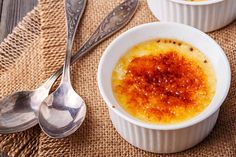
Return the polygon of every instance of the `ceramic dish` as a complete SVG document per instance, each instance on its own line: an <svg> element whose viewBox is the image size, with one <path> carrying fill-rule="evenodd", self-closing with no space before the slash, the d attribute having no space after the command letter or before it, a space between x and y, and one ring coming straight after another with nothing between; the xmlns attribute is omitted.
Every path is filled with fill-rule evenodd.
<svg viewBox="0 0 236 157"><path fill-rule="evenodd" d="M231 77L230 66L225 54L218 44L214 40L204 33L192 27L186 25L166 22L157 22L155 23L144 24L131 29L118 37L107 47L100 61L98 69L98 83L100 92L108 107L110 117L114 126L120 135L127 141L138 148L148 151L159 153L170 153L182 151L191 147L192 147L202 141L211 131L216 123L220 107L228 93ZM163 125L151 124L135 119L120 107L115 98L112 91L111 80L112 72L116 64L128 49L141 42L159 38L176 39L191 44L200 50L211 62L214 68L217 80L215 95L207 108L197 116L181 123L170 125Z"/></svg>
<svg viewBox="0 0 236 157"><path fill-rule="evenodd" d="M165 21L176 22L186 24L192 26L201 30L205 32L208 32L216 30L225 26L231 22L236 18L236 1L234 0L208 0L200 2L192 2L181 0L147 0L150 9L156 18L160 20L161 21Z"/></svg>

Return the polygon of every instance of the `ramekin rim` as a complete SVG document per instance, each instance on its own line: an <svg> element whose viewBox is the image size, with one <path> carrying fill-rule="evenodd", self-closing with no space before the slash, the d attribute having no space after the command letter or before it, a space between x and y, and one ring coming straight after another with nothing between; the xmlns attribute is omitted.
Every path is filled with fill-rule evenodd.
<svg viewBox="0 0 236 157"><path fill-rule="evenodd" d="M197 2L190 2L182 0L168 0L170 1L181 4L186 5L192 5L196 6L205 5L210 5L218 3L225 1L223 0L213 0L209 1Z"/></svg>
<svg viewBox="0 0 236 157"><path fill-rule="evenodd" d="M133 124L145 128L157 130L174 130L186 128L194 125L206 119L212 115L220 108L228 94L230 88L231 80L231 70L229 62L226 55L223 50L218 44L218 43L209 36L203 32L193 27L187 25L174 22L150 22L152 23L147 23L136 26L119 35L118 37L113 40L105 50L100 60L98 67L97 76L98 86L100 93L109 109L110 109L121 117ZM227 77L227 81L225 85L226 87L224 92L222 92L222 97L220 101L215 105L214 110L210 110L206 115L198 119L195 117L187 121L180 123L176 124L164 125L160 125L143 122L131 117L128 117L125 115L120 111L112 107L113 105L110 101L103 88L101 79L103 65L105 56L107 55L111 48L114 43L121 38L126 34L136 30L147 25L154 25L156 24L164 24L177 25L190 28L193 29L202 35L206 37L211 41L214 42L219 49L219 51L221 54L223 58L222 58L226 65L227 69L225 69Z"/></svg>

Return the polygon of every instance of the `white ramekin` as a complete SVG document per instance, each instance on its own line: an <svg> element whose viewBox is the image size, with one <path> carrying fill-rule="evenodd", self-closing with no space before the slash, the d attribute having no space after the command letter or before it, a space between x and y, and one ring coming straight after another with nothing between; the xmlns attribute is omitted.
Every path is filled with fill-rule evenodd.
<svg viewBox="0 0 236 157"><path fill-rule="evenodd" d="M183 0L147 0L150 9L156 18L160 20L161 21L165 21L176 22L186 24L192 26L201 30L205 32L208 32L216 30L225 26L231 22L235 19L236 19L236 1L234 0L210 0L203 2L187 2Z"/></svg>
<svg viewBox="0 0 236 157"><path fill-rule="evenodd" d="M144 24L131 29L118 37L107 47L100 61L98 69L98 84L100 92L108 107L111 120L118 133L127 141L133 145L141 149L152 152L161 153L170 153L182 151L195 145L204 139L210 132L214 126L218 117L219 109L224 100L227 95L230 85L231 75L229 63L225 54L218 44L214 40L204 33L192 27L186 25L166 22L157 22L155 23ZM158 38L168 38L177 39L192 44L203 52L208 58L212 62L217 78L216 93L212 101L204 111L192 119L175 125L158 125L146 123L134 118L122 109L114 97L112 92L111 79L112 72L116 64L120 58L128 49L137 44L144 41Z"/></svg>

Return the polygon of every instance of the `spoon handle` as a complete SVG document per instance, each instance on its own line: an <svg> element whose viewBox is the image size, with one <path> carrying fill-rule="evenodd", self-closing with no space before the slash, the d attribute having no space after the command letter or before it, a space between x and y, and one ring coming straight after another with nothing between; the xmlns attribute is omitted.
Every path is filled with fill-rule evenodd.
<svg viewBox="0 0 236 157"><path fill-rule="evenodd" d="M109 13L89 39L88 39L72 57L71 60L71 64L73 64L82 56L101 42L122 28L130 21L136 11L138 7L138 0L126 0L126 1L122 3L119 5ZM44 86L48 89L52 88L51 87L60 75L61 75L63 69L62 67L56 72L45 82Z"/></svg>
<svg viewBox="0 0 236 157"><path fill-rule="evenodd" d="M63 77L62 81L69 81L70 83L70 63L71 59L73 42L78 25L84 11L86 4L87 0L65 0L65 10L66 16L67 34L67 42L66 53L66 57L63 70Z"/></svg>
<svg viewBox="0 0 236 157"><path fill-rule="evenodd" d="M80 48L77 52L72 58L71 63L72 61L72 64L76 62L80 57L93 48L101 42L122 28L130 21L134 14L138 6L138 0L127 0L118 6L108 14L104 20L101 23L96 30L88 40Z"/></svg>
<svg viewBox="0 0 236 157"><path fill-rule="evenodd" d="M70 47L68 48L72 48L72 45L69 44L73 44L73 41L78 25L84 11L86 4L87 0L65 0L65 11L66 15L67 29L67 39Z"/></svg>

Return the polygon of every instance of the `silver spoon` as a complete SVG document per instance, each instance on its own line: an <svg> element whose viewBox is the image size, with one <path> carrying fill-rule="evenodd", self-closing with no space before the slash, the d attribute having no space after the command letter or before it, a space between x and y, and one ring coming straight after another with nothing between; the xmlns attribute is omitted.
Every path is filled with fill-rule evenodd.
<svg viewBox="0 0 236 157"><path fill-rule="evenodd" d="M86 113L86 106L83 99L75 92L71 84L70 75L70 64L72 53L72 48L75 35L78 25L80 17L80 3L86 2L82 0L65 0L66 26L67 24L67 39L66 56L64 65L63 69L61 82L59 86L56 90L46 97L40 106L38 114L38 118L39 124L42 130L49 136L55 138L60 138L65 137L73 133L81 125L84 120Z"/></svg>
<svg viewBox="0 0 236 157"><path fill-rule="evenodd" d="M57 79L62 73L62 68L61 68L56 72L42 85L34 91L22 91L14 93L6 97L0 101L0 133L4 134L9 133L13 133L23 131L30 128L34 126L38 123L37 115L34 113L37 113L40 105L47 96L52 86ZM90 38L83 45L71 59L71 64L75 63L79 58L93 48L98 44L122 28L130 21L138 7L138 0L127 0L118 6L111 12L108 15L102 22Z"/></svg>
<svg viewBox="0 0 236 157"><path fill-rule="evenodd" d="M78 8L81 2L80 0L65 0L65 7L67 30L67 43L65 63L64 64L61 82L59 86L56 90L46 97L40 106L39 111L38 118L39 124L42 130L49 136L55 138L61 138L67 136L71 134L81 125L84 120L86 113L86 106L84 101L74 90L71 83L70 76L70 64L72 53L72 49L73 41L79 21L80 12Z"/></svg>

